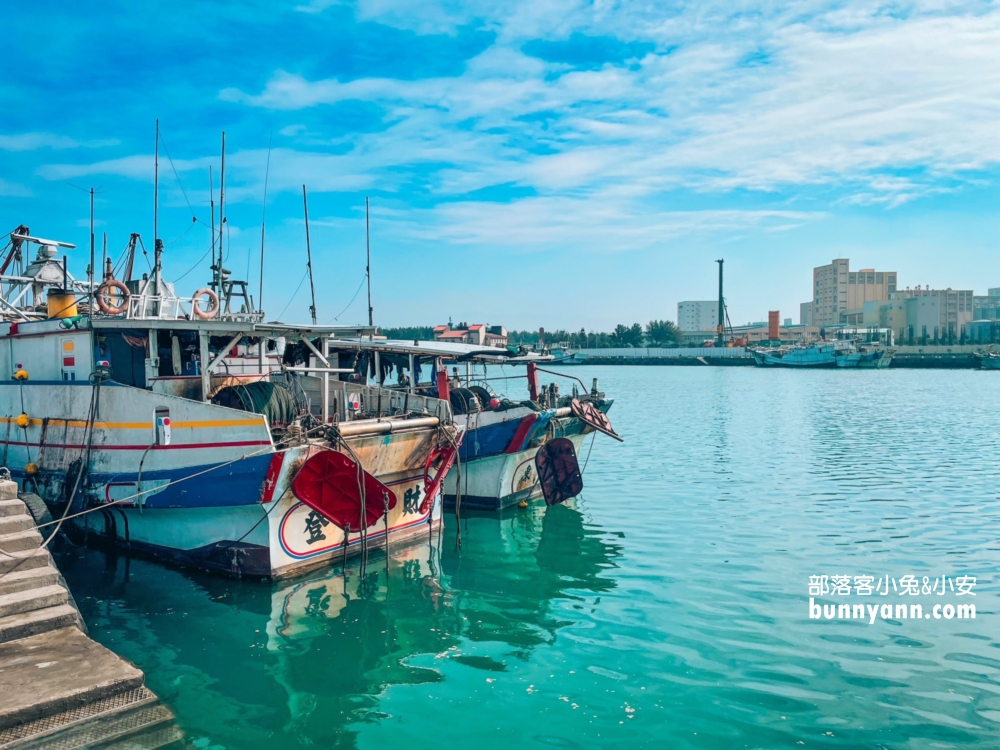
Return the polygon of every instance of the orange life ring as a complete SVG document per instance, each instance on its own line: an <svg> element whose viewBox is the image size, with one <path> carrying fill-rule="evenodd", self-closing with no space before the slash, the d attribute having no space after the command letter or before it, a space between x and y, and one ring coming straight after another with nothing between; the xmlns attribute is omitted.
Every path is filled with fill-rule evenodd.
<svg viewBox="0 0 1000 750"><path fill-rule="evenodd" d="M107 279L98 287L96 295L96 302L99 309L106 314L111 315L119 315L127 311L130 296L130 292L127 286L122 282L115 279ZM112 303L112 290L117 290L121 297L121 303L117 306Z"/></svg>
<svg viewBox="0 0 1000 750"><path fill-rule="evenodd" d="M212 290L206 287L196 291L192 299L192 311L194 315L200 319L207 320L213 319L218 315L219 309L219 299L216 293ZM203 296L209 297L209 306L204 312L199 308L198 301Z"/></svg>

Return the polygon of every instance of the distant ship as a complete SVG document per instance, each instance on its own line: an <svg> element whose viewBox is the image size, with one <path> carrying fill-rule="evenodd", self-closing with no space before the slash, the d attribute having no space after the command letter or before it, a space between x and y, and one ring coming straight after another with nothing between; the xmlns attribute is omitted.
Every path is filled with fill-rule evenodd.
<svg viewBox="0 0 1000 750"><path fill-rule="evenodd" d="M800 345L788 346L766 349L754 349L753 354L756 365L762 367L831 368L835 367L838 354L843 345L839 343L820 342Z"/></svg>
<svg viewBox="0 0 1000 750"><path fill-rule="evenodd" d="M977 353L975 356L979 359L981 369L994 370L1000 370L1000 354L990 351Z"/></svg>
<svg viewBox="0 0 1000 750"><path fill-rule="evenodd" d="M803 344L766 349L757 349L752 352L757 366L766 367L830 368L834 367L872 369L889 367L893 351L879 346L857 345L850 341L834 341Z"/></svg>

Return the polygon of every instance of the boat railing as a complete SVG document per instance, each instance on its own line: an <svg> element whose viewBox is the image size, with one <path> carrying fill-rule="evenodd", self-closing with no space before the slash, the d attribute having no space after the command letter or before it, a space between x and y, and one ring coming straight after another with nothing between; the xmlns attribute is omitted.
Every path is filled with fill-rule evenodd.
<svg viewBox="0 0 1000 750"><path fill-rule="evenodd" d="M172 295L164 295L140 293L130 295L124 315L125 319L182 319L195 320L200 319L222 322L256 322L263 319L263 314L259 312L225 312L206 318L196 312L198 308L196 297L179 297Z"/></svg>
<svg viewBox="0 0 1000 750"><path fill-rule="evenodd" d="M341 422L417 415L435 417L442 423L452 422L451 404L441 399L382 387L310 375L301 378L299 382L310 404L310 412L322 420L325 408L327 421L335 420Z"/></svg>

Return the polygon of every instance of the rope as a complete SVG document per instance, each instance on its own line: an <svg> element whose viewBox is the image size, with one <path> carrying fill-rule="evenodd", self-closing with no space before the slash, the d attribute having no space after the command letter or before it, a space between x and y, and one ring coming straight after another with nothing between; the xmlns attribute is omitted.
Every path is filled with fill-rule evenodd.
<svg viewBox="0 0 1000 750"><path fill-rule="evenodd" d="M308 269L304 274L292 296L291 297L277 317L279 321L284 314L284 313L288 308L291 303L293 302L302 286L308 274Z"/></svg>
<svg viewBox="0 0 1000 750"><path fill-rule="evenodd" d="M341 315L349 309L356 299L361 290L364 285L367 275L366 273L362 278L361 282L359 286L347 306L343 310L327 322L337 321Z"/></svg>

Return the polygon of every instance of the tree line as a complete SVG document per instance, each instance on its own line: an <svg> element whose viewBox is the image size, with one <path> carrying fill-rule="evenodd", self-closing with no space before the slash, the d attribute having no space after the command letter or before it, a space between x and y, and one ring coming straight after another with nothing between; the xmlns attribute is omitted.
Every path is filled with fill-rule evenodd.
<svg viewBox="0 0 1000 750"><path fill-rule="evenodd" d="M682 333L672 321L654 320L643 326L638 322L631 325L619 324L610 332L586 331L583 327L579 331L553 330L544 329L544 345L565 344L572 348L672 347L684 345ZM433 326L418 327L380 328L381 333L391 339L410 340L433 340ZM538 347L541 331L537 330L508 331L508 344L530 347Z"/></svg>

